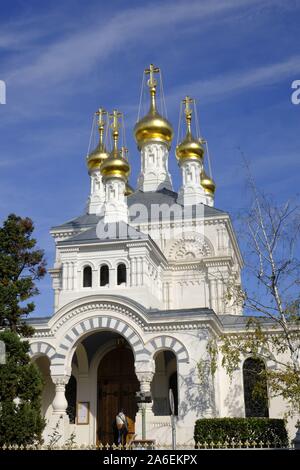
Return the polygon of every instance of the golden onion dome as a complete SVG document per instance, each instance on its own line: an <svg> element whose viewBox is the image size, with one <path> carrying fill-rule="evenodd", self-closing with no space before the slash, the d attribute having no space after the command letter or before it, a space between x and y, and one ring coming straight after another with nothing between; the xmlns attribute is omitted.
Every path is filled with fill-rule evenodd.
<svg viewBox="0 0 300 470"><path fill-rule="evenodd" d="M156 108L156 81L153 74L159 72L159 69L154 67L152 63L148 69L144 72L150 74L150 78L147 83L149 87L151 99L149 113L137 122L134 128L134 133L139 151L142 147L142 146L149 142L162 142L167 144L170 148L173 136L173 128L169 121L159 114Z"/></svg>
<svg viewBox="0 0 300 470"><path fill-rule="evenodd" d="M102 163L101 168L101 173L105 181L111 178L117 178L127 180L130 173L130 167L128 161L121 156L120 152L114 153L116 152L112 151L109 157Z"/></svg>
<svg viewBox="0 0 300 470"><path fill-rule="evenodd" d="M215 192L216 186L214 180L207 175L203 169L200 176L200 183L204 190L207 195L213 196Z"/></svg>
<svg viewBox="0 0 300 470"><path fill-rule="evenodd" d="M104 118L108 113L101 107L95 114L98 118L98 120L99 142L95 149L87 156L87 165L90 172L94 170L99 169L104 160L109 157L109 153L108 153L104 144L104 129L105 123Z"/></svg>
<svg viewBox="0 0 300 470"><path fill-rule="evenodd" d="M89 171L92 171L96 169L100 169L100 167L104 160L108 158L109 154L106 149L103 143L99 142L97 146L87 157L87 164Z"/></svg>
<svg viewBox="0 0 300 470"><path fill-rule="evenodd" d="M139 151L142 147L142 146L149 142L161 142L165 143L170 147L172 142L173 134L173 129L170 123L164 118L155 110L153 111L151 108L147 115L137 122L134 128L134 133Z"/></svg>
<svg viewBox="0 0 300 470"><path fill-rule="evenodd" d="M184 139L176 148L176 157L179 163L188 160L194 160L198 161L203 159L204 153L205 151L203 145L202 147L201 139L197 139L193 137L191 129L192 111L189 106L192 103L194 103L194 100L187 96L183 101L185 105L185 110L187 130L186 135Z"/></svg>
<svg viewBox="0 0 300 470"><path fill-rule="evenodd" d="M176 159L180 162L187 160L202 160L204 155L204 149L201 143L200 139L195 139L189 131L188 131L185 138L176 148Z"/></svg>
<svg viewBox="0 0 300 470"><path fill-rule="evenodd" d="M127 197L134 193L134 190L128 182L126 183L125 192L125 196Z"/></svg>
<svg viewBox="0 0 300 470"><path fill-rule="evenodd" d="M103 177L104 181L106 181L111 178L118 178L127 181L128 177L130 173L130 166L127 159L125 157L126 152L122 148L121 152L118 148L118 138L119 134L118 129L118 118L122 115L115 110L112 115L113 119L113 123L112 127L113 131L112 133L113 139L113 149L108 158L102 163L101 168L101 173Z"/></svg>

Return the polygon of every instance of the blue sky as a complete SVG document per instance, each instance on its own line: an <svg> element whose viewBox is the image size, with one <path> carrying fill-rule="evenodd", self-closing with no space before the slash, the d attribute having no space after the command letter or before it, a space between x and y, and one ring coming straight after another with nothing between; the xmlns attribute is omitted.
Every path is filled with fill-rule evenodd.
<svg viewBox="0 0 300 470"><path fill-rule="evenodd" d="M2 1L0 15L0 79L7 83L7 103L0 106L0 215L1 221L11 212L31 217L36 225L36 235L40 247L45 249L49 268L53 262L54 245L48 232L50 227L83 213L89 190L89 182L85 162L93 113L100 105L111 110L116 107L125 113L127 142L132 170L131 182L134 186L141 164L132 131L137 115L143 69L152 62L162 68L168 116L176 135L180 100L188 93L197 99L201 131L209 143L214 178L217 184L216 206L234 214L247 204L247 192L245 188L245 173L239 147L249 161L258 186L273 195L278 202L295 197L299 192L300 122L300 107L291 103L291 82L300 78L300 58L299 35L300 2L296 0L276 1L252 0L126 1L84 1L68 0L43 2L30 0ZM40 284L41 295L35 299L37 307L35 314L48 315L52 313L53 295L48 275ZM180 186L180 177L174 154L175 141L169 157L175 190Z"/></svg>

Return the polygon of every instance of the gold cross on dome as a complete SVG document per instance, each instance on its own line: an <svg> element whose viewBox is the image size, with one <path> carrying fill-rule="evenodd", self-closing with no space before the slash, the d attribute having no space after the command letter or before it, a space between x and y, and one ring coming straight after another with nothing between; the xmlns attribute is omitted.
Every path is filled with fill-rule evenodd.
<svg viewBox="0 0 300 470"><path fill-rule="evenodd" d="M102 118L108 114L106 110L104 108L100 108L96 111L95 115L98 116L98 122L99 126L104 124L104 119Z"/></svg>
<svg viewBox="0 0 300 470"><path fill-rule="evenodd" d="M181 101L185 104L185 108L184 111L186 115L187 116L191 116L192 112L192 108L191 110L190 105L194 103L194 99L188 96L187 96Z"/></svg>
<svg viewBox="0 0 300 470"><path fill-rule="evenodd" d="M111 126L114 131L118 131L118 130L120 126L119 122L119 118L123 117L122 116L122 113L117 110L115 110L108 116L112 119L112 123Z"/></svg>
<svg viewBox="0 0 300 470"><path fill-rule="evenodd" d="M145 73L146 75L150 75L149 79L147 82L148 86L151 88L156 86L157 82L154 77L154 74L160 72L160 69L152 64L150 64L149 69L145 69Z"/></svg>

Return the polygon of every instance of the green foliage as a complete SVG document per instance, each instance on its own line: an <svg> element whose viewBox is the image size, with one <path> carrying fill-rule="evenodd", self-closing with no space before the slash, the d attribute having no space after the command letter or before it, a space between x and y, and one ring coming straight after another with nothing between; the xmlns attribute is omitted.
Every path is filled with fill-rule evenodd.
<svg viewBox="0 0 300 470"><path fill-rule="evenodd" d="M44 255L42 250L34 249L36 245L36 241L32 236L34 228L32 220L28 218L21 218L12 213L4 222L2 227L0 227L0 327L7 327L25 336L32 334L32 329L25 323L24 318L33 311L35 306L33 302L25 303L29 298L39 293L34 281L41 279L46 274Z"/></svg>
<svg viewBox="0 0 300 470"><path fill-rule="evenodd" d="M41 434L45 426L45 422L41 415L41 395L43 387L43 381L40 373L36 365L31 362L28 353L29 349L29 345L27 341L22 341L16 333L7 330L0 333L0 340L4 341L6 348L6 364L0 365L0 446L12 444L24 445L41 441Z"/></svg>
<svg viewBox="0 0 300 470"><path fill-rule="evenodd" d="M264 394L264 388L259 385L267 382L270 397L280 396L284 398L289 406L286 415L294 415L300 413L300 374L295 364L289 356L289 349L286 336L282 330L269 327L269 331L263 331L260 323L261 319L249 317L245 332L241 333L221 335L218 342L212 340L208 342L207 349L211 359L211 371L214 375L217 365L217 359L219 353L221 357L221 365L226 371L230 378L232 378L234 371L238 369L245 358L250 356L255 359L263 359L265 363L269 362L277 367L268 367L260 374L261 382L258 381L254 390L257 396ZM300 342L300 332L296 331L289 337L295 342ZM287 352L287 357L282 361L282 355Z"/></svg>
<svg viewBox="0 0 300 470"><path fill-rule="evenodd" d="M284 420L280 419L260 418L212 418L210 419L200 419L195 422L194 437L195 443L202 443L212 441L216 443L219 441L222 442L234 440L236 443L240 441L243 443L250 440L255 440L257 443L261 441L267 447L266 443L269 442L270 444L275 446L279 444L283 446L288 446L288 435L286 429Z"/></svg>

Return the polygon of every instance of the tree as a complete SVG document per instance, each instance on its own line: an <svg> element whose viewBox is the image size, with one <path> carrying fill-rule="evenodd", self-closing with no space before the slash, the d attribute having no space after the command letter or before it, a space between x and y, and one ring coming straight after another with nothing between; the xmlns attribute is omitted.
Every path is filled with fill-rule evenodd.
<svg viewBox="0 0 300 470"><path fill-rule="evenodd" d="M249 287L245 290L233 283L227 286L227 300L238 302L242 300L248 319L245 331L234 334L225 334L217 341L209 341L208 348L211 358L212 373L216 370L218 352L222 357L222 365L230 376L244 358L248 356L263 360L266 365L257 375L258 380L253 392L258 397L265 393L265 381L267 381L270 396L282 396L289 405L289 414L300 414L300 315L299 311L300 301L299 287L300 283L300 263L297 254L299 247L300 219L299 207L289 202L282 205L276 205L271 197L265 195L258 191L252 179L250 178L252 201L250 208L243 213L239 220L245 248L245 270L248 275Z"/></svg>
<svg viewBox="0 0 300 470"><path fill-rule="evenodd" d="M36 365L31 362L28 354L29 346L28 342L23 340L14 332L8 330L0 332L0 340L5 342L6 348L6 363L0 366L0 446L17 444L18 445L32 444L40 441L45 422L41 415L41 396L43 385L43 381L40 373Z"/></svg>
<svg viewBox="0 0 300 470"><path fill-rule="evenodd" d="M32 220L11 214L4 222L0 230L0 331L0 340L4 342L6 347L6 363L0 365L0 445L6 444L29 444L40 440L45 423L41 415L41 395L43 387L43 381L37 366L30 361L28 342L21 339L20 335L27 336L33 335L33 329L26 324L25 319L27 315L33 311L35 306L33 302L25 303L29 298L39 293L34 281L41 279L46 274L44 255L42 250L35 249L36 241L32 236L34 228Z"/></svg>
<svg viewBox="0 0 300 470"><path fill-rule="evenodd" d="M25 323L24 318L34 310L35 306L33 302L25 303L29 298L39 293L34 281L41 279L46 274L46 264L43 250L35 249L36 241L32 236L34 228L32 220L28 218L21 218L12 213L4 222L2 227L0 227L0 328L6 327L25 336L29 336L33 333L32 329Z"/></svg>

